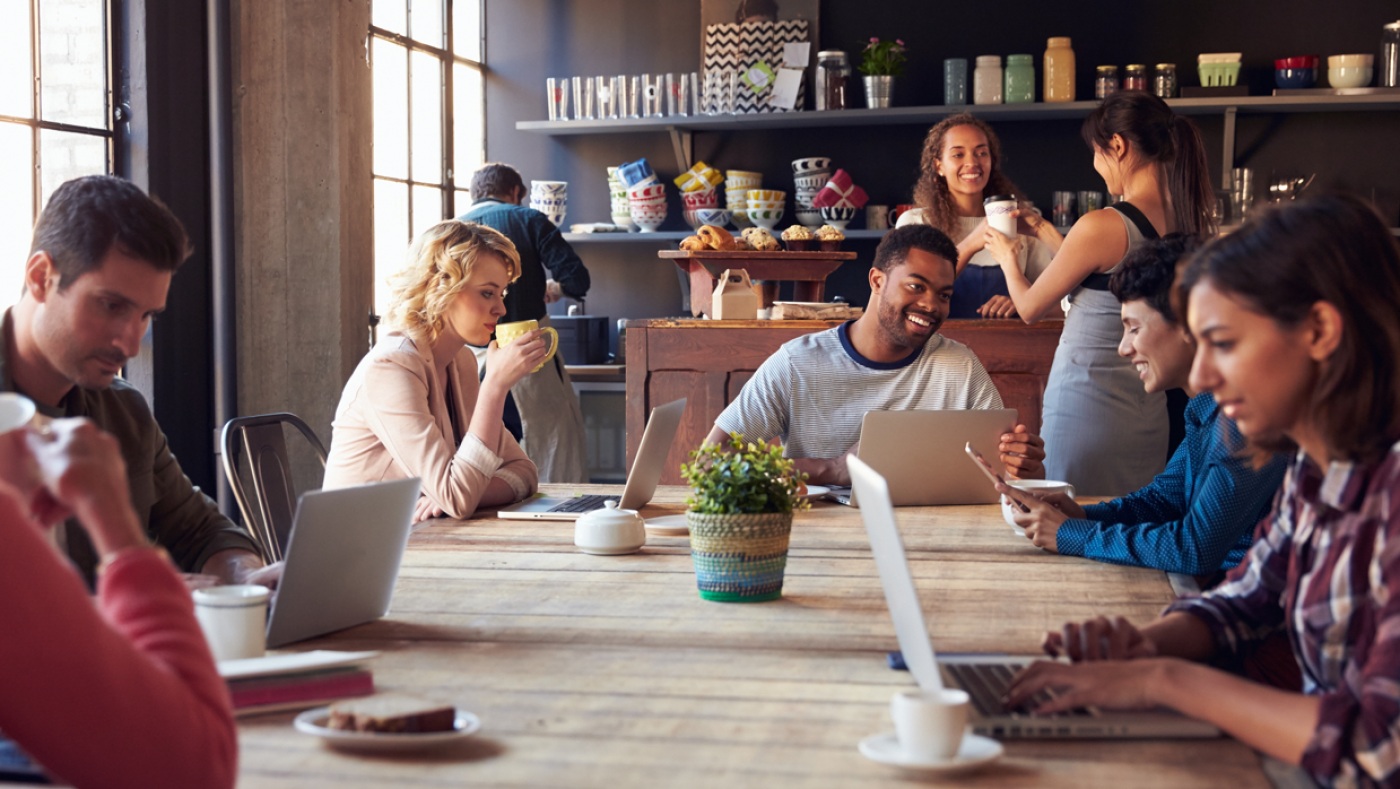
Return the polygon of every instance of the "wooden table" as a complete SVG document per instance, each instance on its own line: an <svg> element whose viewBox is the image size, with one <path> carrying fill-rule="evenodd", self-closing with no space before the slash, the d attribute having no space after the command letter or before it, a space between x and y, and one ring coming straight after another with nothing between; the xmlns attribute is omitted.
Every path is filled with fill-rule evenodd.
<svg viewBox="0 0 1400 789"><path fill-rule="evenodd" d="M718 279L728 269L746 269L753 283L763 309L770 308L777 296L778 282L791 280L794 284L794 301L823 302L825 279L845 261L857 258L856 252L824 251L797 252L740 250L727 251L659 250L659 258L672 260L689 276L692 316L711 315L712 298Z"/></svg>
<svg viewBox="0 0 1400 789"><path fill-rule="evenodd" d="M912 686L910 675L885 668L885 653L897 645L858 511L825 502L796 517L783 600L758 604L711 603L698 599L685 537L652 537L639 555L590 557L573 548L571 523L484 520L435 522L412 536L389 617L299 647L382 650L372 665L379 689L403 691L464 706L482 717L482 732L459 746L416 756L369 756L338 753L291 729L291 712L241 721L241 787L568 786L572 787L693 786L863 787L905 784L914 778L861 757L855 744L867 735L891 729L887 704L894 691ZM900 509L900 522L938 650L1033 652L1044 629L1100 613L1121 613L1141 621L1155 615L1171 595L1164 574L1048 555L1011 534L995 506ZM1202 741L1007 741L1005 757L979 772L946 779L942 786L1267 786L1254 752L1230 739ZM683 511L683 489L663 488L644 516Z"/></svg>

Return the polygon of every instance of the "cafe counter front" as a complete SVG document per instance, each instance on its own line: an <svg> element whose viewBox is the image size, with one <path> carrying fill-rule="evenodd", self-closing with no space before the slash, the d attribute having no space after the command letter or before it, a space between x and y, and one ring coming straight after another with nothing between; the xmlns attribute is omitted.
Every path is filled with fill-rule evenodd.
<svg viewBox="0 0 1400 789"><path fill-rule="evenodd" d="M648 319L628 321L626 336L627 451L629 469L636 456L648 414L653 407L685 396L690 401L663 471L662 484L681 484L679 468L690 451L701 444L712 428L715 419L760 366L783 342L808 333L838 326L842 321L798 320L755 320ZM1064 322L1045 321L1029 326L1015 320L947 321L939 332L970 347L984 364L1007 407L1018 410L1021 422L1039 433L1043 398L1053 357Z"/></svg>

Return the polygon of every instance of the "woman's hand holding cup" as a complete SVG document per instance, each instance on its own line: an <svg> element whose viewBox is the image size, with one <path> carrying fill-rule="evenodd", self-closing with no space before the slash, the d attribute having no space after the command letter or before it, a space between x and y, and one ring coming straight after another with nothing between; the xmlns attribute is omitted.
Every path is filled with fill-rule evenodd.
<svg viewBox="0 0 1400 789"><path fill-rule="evenodd" d="M487 348L486 379L500 381L508 388L542 366L551 357L558 344L556 333L552 342L546 340L546 330L540 329L534 321L500 324L497 328L497 339ZM521 331L511 330L502 331L504 327L516 327L523 323L535 324L536 326Z"/></svg>

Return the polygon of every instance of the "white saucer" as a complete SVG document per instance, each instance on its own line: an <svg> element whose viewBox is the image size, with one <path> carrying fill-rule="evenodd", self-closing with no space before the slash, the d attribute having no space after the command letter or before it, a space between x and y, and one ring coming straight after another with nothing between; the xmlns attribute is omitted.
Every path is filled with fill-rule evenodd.
<svg viewBox="0 0 1400 789"><path fill-rule="evenodd" d="M1001 743L995 740L968 732L964 736L958 754L950 760L922 760L904 754L893 731L866 737L859 744L858 749L863 756L877 762L913 771L932 773L952 773L970 770L995 760L1002 756L1004 749Z"/></svg>
<svg viewBox="0 0 1400 789"><path fill-rule="evenodd" d="M659 536L686 536L689 532L686 514L676 514L645 519L645 528L648 534Z"/></svg>
<svg viewBox="0 0 1400 789"><path fill-rule="evenodd" d="M482 727L479 718L471 712L457 708L453 731L417 733L356 732L328 728L324 725L329 717L329 707L322 707L301 713L294 720L294 727L301 732L320 737L326 745L339 749L370 752L403 751L422 749L460 740L477 732Z"/></svg>
<svg viewBox="0 0 1400 789"><path fill-rule="evenodd" d="M814 500L825 496L830 493L830 488L822 485L808 485L805 497L810 500Z"/></svg>

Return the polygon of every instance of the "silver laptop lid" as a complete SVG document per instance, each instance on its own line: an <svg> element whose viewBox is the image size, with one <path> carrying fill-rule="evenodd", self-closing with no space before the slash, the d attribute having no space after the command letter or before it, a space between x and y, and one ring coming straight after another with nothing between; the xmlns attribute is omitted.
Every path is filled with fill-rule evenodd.
<svg viewBox="0 0 1400 789"><path fill-rule="evenodd" d="M926 689L940 689L943 685L915 586L908 568L904 547L898 530L887 484L884 478L859 458L853 457L847 461L853 489L860 503L860 513L868 534L900 648L906 665L920 687Z"/></svg>
<svg viewBox="0 0 1400 789"><path fill-rule="evenodd" d="M997 503L998 495L974 464L967 462L963 446L969 442L986 457L996 459L1001 435L1016 427L1017 413L1014 409L949 409L939 410L869 411L863 419L858 455L868 466L885 478L893 506L967 505ZM860 504L861 495L856 491L852 503Z"/></svg>
<svg viewBox="0 0 1400 789"><path fill-rule="evenodd" d="M307 492L300 497L285 558L285 565L268 623L267 647L276 647L377 619L387 613L410 530L414 508L419 494L418 477L345 488Z"/></svg>
<svg viewBox="0 0 1400 789"><path fill-rule="evenodd" d="M673 442L686 406L687 398L682 398L654 408L645 428L634 462L626 481L619 508L635 510L649 503L654 495L662 474L666 458Z"/></svg>

